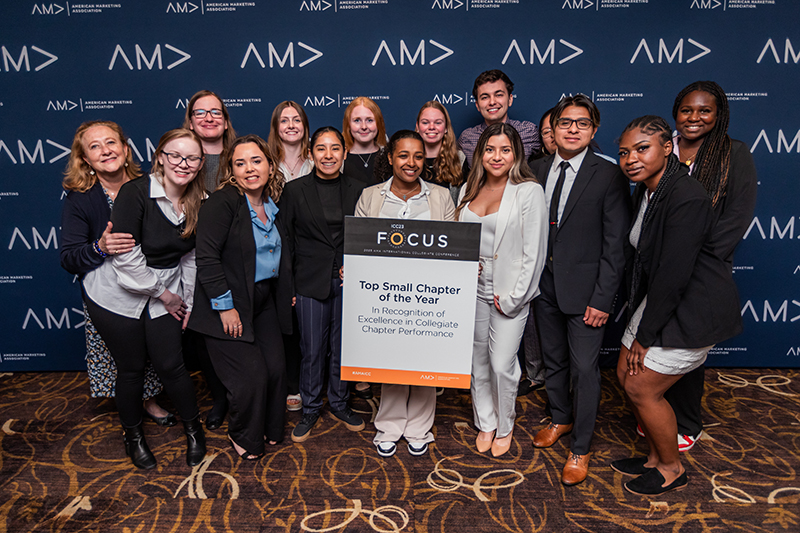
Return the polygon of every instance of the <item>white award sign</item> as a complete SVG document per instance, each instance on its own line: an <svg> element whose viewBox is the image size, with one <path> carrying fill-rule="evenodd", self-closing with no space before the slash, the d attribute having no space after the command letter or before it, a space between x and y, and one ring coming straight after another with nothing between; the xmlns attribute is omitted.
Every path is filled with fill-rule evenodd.
<svg viewBox="0 0 800 533"><path fill-rule="evenodd" d="M341 380L462 388L469 388L470 382L480 239L480 224L471 223L347 217L345 223L345 270L343 295Z"/></svg>

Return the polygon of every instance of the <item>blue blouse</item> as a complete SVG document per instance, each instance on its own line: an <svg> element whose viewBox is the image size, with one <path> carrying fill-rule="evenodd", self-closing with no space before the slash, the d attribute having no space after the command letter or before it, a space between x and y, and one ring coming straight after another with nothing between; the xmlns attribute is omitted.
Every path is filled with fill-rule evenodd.
<svg viewBox="0 0 800 533"><path fill-rule="evenodd" d="M251 216L252 228L256 250L256 256L255 282L278 277L282 243L278 230L275 224L275 218L279 210L272 199L268 198L264 205L267 220L266 224L259 219L249 200L245 195ZM213 309L219 311L233 309L234 307L231 291L229 290L224 294L211 300Z"/></svg>

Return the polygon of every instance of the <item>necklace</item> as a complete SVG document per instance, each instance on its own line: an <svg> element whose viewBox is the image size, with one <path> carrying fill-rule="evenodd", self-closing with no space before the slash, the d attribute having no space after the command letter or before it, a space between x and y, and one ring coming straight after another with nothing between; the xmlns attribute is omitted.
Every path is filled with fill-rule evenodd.
<svg viewBox="0 0 800 533"><path fill-rule="evenodd" d="M686 166L691 166L692 163L696 156L698 151L699 151L699 148L695 150L694 151L691 155L684 155L679 146L680 159L685 161Z"/></svg>
<svg viewBox="0 0 800 533"><path fill-rule="evenodd" d="M398 191L393 184L391 188L392 192L394 192L397 196L401 196L402 195L404 201L406 201L408 196L411 196L418 188L421 189L421 186L418 182L412 189L405 194L402 194L404 193Z"/></svg>
<svg viewBox="0 0 800 533"><path fill-rule="evenodd" d="M375 153L371 153L367 156L366 160L360 155L362 154L354 154L356 155L360 158L363 163L365 168L368 168L370 159L374 154Z"/></svg>
<svg viewBox="0 0 800 533"><path fill-rule="evenodd" d="M487 185L484 185L484 188L491 192L493 192L497 190L505 187L506 183L505 182L501 185L499 185L493 188L491 188Z"/></svg>
<svg viewBox="0 0 800 533"><path fill-rule="evenodd" d="M301 163L302 159L298 156L295 162L295 164L291 166L287 165L287 167L289 170L291 176L294 177L295 174L297 170L298 165Z"/></svg>

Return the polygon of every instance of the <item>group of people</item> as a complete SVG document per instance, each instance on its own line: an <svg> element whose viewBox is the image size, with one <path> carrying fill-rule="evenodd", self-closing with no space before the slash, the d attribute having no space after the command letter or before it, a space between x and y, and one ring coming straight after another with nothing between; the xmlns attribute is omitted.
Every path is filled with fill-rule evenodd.
<svg viewBox="0 0 800 533"><path fill-rule="evenodd" d="M105 121L85 122L76 132L64 181L62 267L81 277L85 309L90 383L105 382L96 395L114 395L124 431L125 450L137 468L157 466L141 428L144 413L166 427L178 422L152 399L164 387L185 428L188 466L201 464L207 448L194 388L184 362L184 352L195 352L215 399L205 427L216 430L227 415L230 444L241 459L256 460L284 438L285 411L303 411L290 436L295 443L307 440L320 417L326 394L331 418L356 432L366 424L348 405L352 386L340 376L344 227L345 216L478 222L481 230L471 384L477 451L501 456L512 446L516 396L545 385L553 421L536 434L532 445L546 448L571 431L570 451L560 478L568 486L586 479L600 394L599 352L605 325L624 280L629 317L616 372L651 451L645 456L615 460L610 467L634 478L624 486L634 494L655 495L687 485L677 444L696 440L701 430L702 365L710 348L741 331L738 297L731 275L733 251L746 229L755 204L756 174L747 146L728 137L728 106L724 91L714 82L694 82L676 97L673 113L678 136L664 119L649 115L632 120L619 137L619 166L601 154L593 140L600 123L599 109L582 94L562 98L537 124L509 119L514 85L505 73L491 69L476 78L472 95L484 121L456 138L447 110L435 100L422 105L413 130L399 130L388 138L381 110L371 98L356 97L346 109L341 130L329 125L310 133L308 116L296 101L280 102L273 112L267 141L254 134L237 137L222 98L207 90L190 98L183 127L164 133L155 151L150 176L142 176L119 125ZM412 456L424 455L434 438L436 388L383 384L375 422L377 454L390 458L403 438ZM353 384L354 395L371 398L370 383ZM523 365L516 359L522 343L526 350Z"/></svg>

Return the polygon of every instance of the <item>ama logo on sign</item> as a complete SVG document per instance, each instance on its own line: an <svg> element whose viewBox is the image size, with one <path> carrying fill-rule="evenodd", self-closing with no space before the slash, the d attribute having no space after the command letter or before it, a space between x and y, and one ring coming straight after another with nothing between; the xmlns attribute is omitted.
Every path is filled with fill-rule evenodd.
<svg viewBox="0 0 800 533"><path fill-rule="evenodd" d="M761 52L756 61L759 65L767 54L769 58L768 52L770 52L776 63L781 64L781 59L771 37L765 44L761 51ZM783 63L789 64L791 59L793 64L797 64L800 59L800 49L796 55L790 39L786 37L784 49Z"/></svg>
<svg viewBox="0 0 800 533"><path fill-rule="evenodd" d="M43 164L45 161L45 154L44 145L41 139L38 139L32 153L22 141L18 139L17 144L20 162L21 164L25 164L26 157L29 163L39 162ZM53 163L69 155L71 149L49 139L44 139L47 144L62 151L49 159L48 162ZM12 164L18 164L16 159L9 148L5 141L0 140L0 161L4 153L11 160Z"/></svg>
<svg viewBox="0 0 800 533"><path fill-rule="evenodd" d="M151 71L156 64L158 70L163 70L161 44L156 44L154 51L149 60L140 45L136 43L135 48L136 70L142 70L142 63ZM108 69L113 70L118 59L121 58L130 70L134 70L133 65L128 56L120 44L116 44ZM166 66L167 70L170 70L190 59L191 55L169 44L164 44L165 48L179 55L181 57Z"/></svg>
<svg viewBox="0 0 800 533"><path fill-rule="evenodd" d="M334 6L331 2L324 0L317 0L316 2L312 0L303 0L300 7L300 11L324 11Z"/></svg>
<svg viewBox="0 0 800 533"><path fill-rule="evenodd" d="M424 39L421 39L412 57L410 50L405 41L401 39L399 45L399 49L400 65L405 65L406 59L410 65L414 65L419 58L420 65L425 65L426 61L426 44ZM438 42L433 40L428 40L429 44L434 46L433 52L442 52L437 57L428 60L428 65L433 65L453 55L454 51ZM371 63L374 67L383 53L385 54L393 66L397 65L395 57L386 41L382 40Z"/></svg>
<svg viewBox="0 0 800 533"><path fill-rule="evenodd" d="M283 57L281 57L272 42L268 42L268 55L269 67L273 68L276 61L281 69L286 65L287 61L292 69L295 65L295 52L294 43L290 42L287 47ZM251 42L248 47L240 67L243 70L252 54L263 70L266 65L257 47ZM302 48L312 53L311 57L299 63L297 68L301 68L307 65L323 56L323 52L299 41L297 43L298 47Z"/></svg>
<svg viewBox="0 0 800 533"><path fill-rule="evenodd" d="M176 13L191 13L201 8L197 5L190 2L170 2L167 7L166 12L169 13L171 12Z"/></svg>
<svg viewBox="0 0 800 533"><path fill-rule="evenodd" d="M774 138L774 143L777 148L777 153L781 153L783 151L790 154L794 148L797 153L800 153L800 128L789 143L783 129L778 129L776 138ZM755 151L761 144L771 153L773 153L773 142L770 138L765 129L762 129L750 149L751 153ZM791 130L789 134L791 137Z"/></svg>
<svg viewBox="0 0 800 533"><path fill-rule="evenodd" d="M683 63L684 49L684 40L682 37L676 45L671 54L664 40L659 38L658 51L658 63L661 64L666 57L666 61L671 64L677 58L676 63L680 64ZM630 60L630 63L633 64L641 52L645 53L651 64L655 63L651 48L643 37ZM687 42L701 51L688 58L685 63L691 63L711 53L711 49L688 37Z"/></svg>
<svg viewBox="0 0 800 533"><path fill-rule="evenodd" d="M530 49L529 62L532 66L538 58L539 63L544 64L549 60L550 65L555 63L555 57L556 43L555 39L551 39L546 49L541 53L534 39L530 39ZM558 62L559 65L563 64L584 53L584 50L563 39L559 39L559 43L569 49L570 53L560 58ZM525 58L515 38L510 44L501 63L505 65L512 52L516 52L519 59L522 64L526 64Z"/></svg>
<svg viewBox="0 0 800 533"><path fill-rule="evenodd" d="M14 71L19 72L24 68L25 72L30 72L31 68L30 63L30 59L27 46L23 45L20 53L16 61L5 45L0 48L3 59L3 67L5 72L11 72L12 67ZM58 60L57 56L31 44L31 50L46 57L46 60L34 67L34 71L38 72Z"/></svg>

